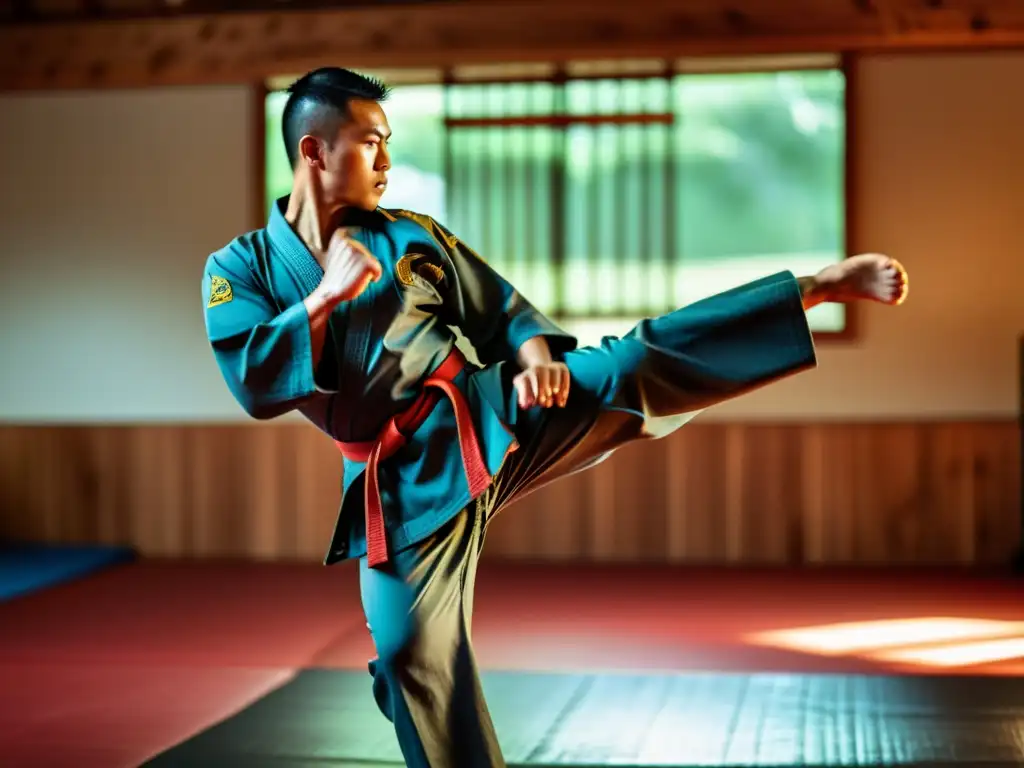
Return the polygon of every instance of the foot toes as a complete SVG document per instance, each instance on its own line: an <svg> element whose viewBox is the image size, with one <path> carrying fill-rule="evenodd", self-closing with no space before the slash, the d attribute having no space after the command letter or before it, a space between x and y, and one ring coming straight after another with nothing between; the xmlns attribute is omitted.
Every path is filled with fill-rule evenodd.
<svg viewBox="0 0 1024 768"><path fill-rule="evenodd" d="M894 304L898 305L903 303L906 299L909 289L909 278L906 270L899 261L892 259L893 265L897 272L897 284L899 286Z"/></svg>

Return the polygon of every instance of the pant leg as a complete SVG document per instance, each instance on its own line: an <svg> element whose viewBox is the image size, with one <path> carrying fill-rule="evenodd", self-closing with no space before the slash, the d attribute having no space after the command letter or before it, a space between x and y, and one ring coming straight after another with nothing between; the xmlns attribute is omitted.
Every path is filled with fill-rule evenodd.
<svg viewBox="0 0 1024 768"><path fill-rule="evenodd" d="M426 541L394 554L386 568L370 569L363 557L360 569L361 598L378 657L370 662L374 697L383 714L393 723L406 764L412 768L504 768L504 763L482 689L471 641L471 621L473 590L491 494L484 495Z"/></svg>
<svg viewBox="0 0 1024 768"><path fill-rule="evenodd" d="M511 454L498 479L495 511L552 480L594 466L620 447L637 440L661 438L677 430L703 410L815 366L817 358L797 279L789 272L781 272L704 299L670 313L642 321L622 338L605 338L599 346L581 348L564 355L571 374L570 399L565 408L533 408L517 415L515 427L520 449ZM507 409L517 408L510 378L504 383Z"/></svg>

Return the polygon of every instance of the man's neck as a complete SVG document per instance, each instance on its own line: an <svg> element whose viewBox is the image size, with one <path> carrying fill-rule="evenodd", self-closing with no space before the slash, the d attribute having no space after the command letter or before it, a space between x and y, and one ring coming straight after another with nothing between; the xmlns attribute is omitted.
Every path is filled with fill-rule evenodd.
<svg viewBox="0 0 1024 768"><path fill-rule="evenodd" d="M324 193L306 172L301 170L296 172L292 190L284 217L317 260L322 262L333 233L338 227L344 215L344 207L327 204Z"/></svg>

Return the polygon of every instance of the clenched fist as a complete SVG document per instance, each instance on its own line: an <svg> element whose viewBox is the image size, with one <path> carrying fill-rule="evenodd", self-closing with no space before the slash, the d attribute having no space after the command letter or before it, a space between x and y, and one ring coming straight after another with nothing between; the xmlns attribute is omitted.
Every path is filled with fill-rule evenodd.
<svg viewBox="0 0 1024 768"><path fill-rule="evenodd" d="M362 244L350 238L344 229L338 229L331 237L325 259L324 275L320 283L319 289L327 300L338 303L354 299L366 290L370 283L380 279L382 272L381 264Z"/></svg>
<svg viewBox="0 0 1024 768"><path fill-rule="evenodd" d="M568 401L570 382L570 371L564 363L551 362L534 365L517 374L513 381L518 397L518 405L524 409L539 405L544 408L553 406L564 407Z"/></svg>

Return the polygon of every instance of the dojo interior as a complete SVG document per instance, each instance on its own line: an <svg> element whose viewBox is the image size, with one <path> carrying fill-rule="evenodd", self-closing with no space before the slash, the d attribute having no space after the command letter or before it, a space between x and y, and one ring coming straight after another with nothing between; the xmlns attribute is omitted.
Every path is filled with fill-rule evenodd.
<svg viewBox="0 0 1024 768"><path fill-rule="evenodd" d="M1024 207L1024 10L989 2L741 3L538 4L500 0L481 15L463 3L252 3L42 2L14 3L0 15L0 195L3 233L0 261L0 766L401 766L393 733L374 705L365 663L374 655L360 607L356 563L321 566L338 508L341 459L333 443L299 418L251 422L225 389L205 336L199 279L208 253L266 222L267 201L281 190L280 88L311 67L338 63L391 80L396 121L419 143L397 163L383 206L437 210L558 311L557 320L587 344L623 331L661 303L697 297L762 274L873 251L898 257L910 273L910 295L900 308L866 305L814 315L819 367L702 413L672 437L629 446L601 465L542 489L502 513L489 530L475 595L474 642L508 765L1021 765L1024 726L1021 459ZM774 252L708 252L688 261L686 244L705 218L771 231ZM569 119L544 128L514 123L533 87L558 91L578 83L578 117L632 110L633 120ZM830 249L808 253L805 221L781 204L837 212ZM566 181L522 176L521 154L540 130ZM445 94L479 90L494 125L463 123ZM785 106L792 118L786 147L773 149L756 126ZM722 170L712 207L691 182L704 163ZM612 160L603 184L575 182ZM742 100L755 131L736 132ZM612 295L633 285L645 298L631 302ZM828 89L808 90L807 72L827 79ZM525 206L527 189L551 204ZM650 221L676 224L644 236ZM616 272L623 248L635 262ZM563 242L549 233L567 221Z"/></svg>

